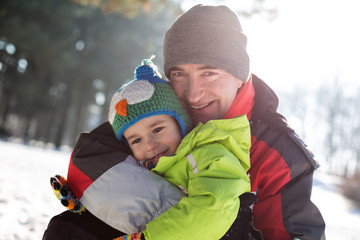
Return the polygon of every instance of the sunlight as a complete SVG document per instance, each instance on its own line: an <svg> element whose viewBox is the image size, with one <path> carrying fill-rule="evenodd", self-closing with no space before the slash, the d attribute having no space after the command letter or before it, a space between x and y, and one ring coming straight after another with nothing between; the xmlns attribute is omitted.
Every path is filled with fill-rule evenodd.
<svg viewBox="0 0 360 240"><path fill-rule="evenodd" d="M296 0L288 1L281 0L277 6L279 13L278 18L271 23L261 19L255 19L243 20L244 29L249 39L248 49L251 60L252 71L264 76L264 79L271 79L274 88L286 88L291 87L295 84L316 87L321 83L339 77L343 82L356 83L360 72L356 64L360 62L360 49L359 45L360 35L358 31L354 31L355 24L360 21L360 16L355 12L359 3L348 0L344 1L336 0L329 1L321 0L315 2L310 0L300 1Z"/></svg>
<svg viewBox="0 0 360 240"><path fill-rule="evenodd" d="M5 49L7 53L11 55L15 53L16 52L16 48L14 44L10 43L9 43L5 45Z"/></svg>
<svg viewBox="0 0 360 240"><path fill-rule="evenodd" d="M357 65L360 61L360 32L355 30L360 19L358 12L360 2L349 0L281 0L277 1L267 0L264 3L266 8L277 8L278 16L272 21L268 21L268 19L260 14L247 18L240 16L240 21L248 40L248 51L251 62L251 71L266 81L275 89L286 89L291 88L295 85L305 85L310 88L315 88L325 81L332 80L336 77L340 78L342 82L350 84L358 84L360 70ZM214 4L225 4L234 10L247 11L251 9L253 0L239 1L234 0L220 1L184 1L181 5L185 11L197 3Z"/></svg>

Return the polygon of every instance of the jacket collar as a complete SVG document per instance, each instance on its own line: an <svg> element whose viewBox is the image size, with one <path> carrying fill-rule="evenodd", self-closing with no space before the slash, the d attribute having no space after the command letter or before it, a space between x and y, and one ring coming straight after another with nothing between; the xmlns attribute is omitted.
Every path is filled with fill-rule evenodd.
<svg viewBox="0 0 360 240"><path fill-rule="evenodd" d="M255 123L256 122L265 122L270 125L275 129L283 133L289 134L293 134L295 132L289 126L284 116L277 112L279 101L277 96L273 90L264 82L259 78L253 74L253 85L255 90L254 105L252 111L251 122Z"/></svg>
<svg viewBox="0 0 360 240"><path fill-rule="evenodd" d="M278 107L279 101L277 96L273 90L262 80L255 75L252 75L253 80L253 84L255 91L254 104L252 113L252 117L251 119L255 121L262 120L266 120L276 112Z"/></svg>
<svg viewBox="0 0 360 240"><path fill-rule="evenodd" d="M241 86L234 101L224 116L223 119L230 119L235 117L238 116L246 114L248 118L248 120L250 120L254 103L255 90L252 81L252 76L250 76L249 80Z"/></svg>

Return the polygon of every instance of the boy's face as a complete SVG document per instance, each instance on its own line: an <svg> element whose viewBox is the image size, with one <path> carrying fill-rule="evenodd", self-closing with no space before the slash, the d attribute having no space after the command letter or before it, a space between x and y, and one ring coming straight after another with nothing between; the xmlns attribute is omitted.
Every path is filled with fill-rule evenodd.
<svg viewBox="0 0 360 240"><path fill-rule="evenodd" d="M133 152L135 158L139 161L149 160L155 167L158 162L161 156L172 156L176 151L182 139L181 134L180 128L176 120L172 117L168 115L157 115L142 119L125 130L124 136Z"/></svg>
<svg viewBox="0 0 360 240"><path fill-rule="evenodd" d="M210 120L221 119L228 110L235 99L238 89L242 86L242 81L229 73L223 70L209 66L198 64L184 64L172 68L170 72L170 81L172 86L183 105L189 114L194 124L200 122L205 123Z"/></svg>

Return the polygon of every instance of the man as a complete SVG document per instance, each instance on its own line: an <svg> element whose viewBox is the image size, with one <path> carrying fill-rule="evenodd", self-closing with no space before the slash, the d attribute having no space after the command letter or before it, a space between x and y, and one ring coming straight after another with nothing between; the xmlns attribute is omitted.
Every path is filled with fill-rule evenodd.
<svg viewBox="0 0 360 240"><path fill-rule="evenodd" d="M164 36L164 71L179 98L195 124L213 119L232 118L246 113L251 124L252 145L250 150L251 166L249 172L252 191L257 195L257 201L253 206L253 215L254 227L261 232L263 239L325 239L324 232L325 224L317 207L310 201L313 173L318 166L305 145L287 124L285 118L276 112L278 104L277 95L261 80L249 71L249 56L246 51L246 39L236 14L226 7L197 5L178 18ZM78 215L66 212L51 219L43 239L51 239L57 233L59 228L66 229L63 237L52 239L72 239L68 236L80 239L105 239L116 236L119 232L102 224L88 212ZM73 153L71 164L80 159L96 162L109 154L126 155L124 146L120 146L113 135L110 123L105 123L90 133L80 137ZM244 212L248 213L249 207L240 207L239 217L223 239L236 239L232 233L241 230ZM246 198L241 198L240 202L247 202Z"/></svg>
<svg viewBox="0 0 360 240"><path fill-rule="evenodd" d="M251 149L251 167L249 171L252 191L257 193L257 201L253 207L254 227L262 232L264 239L324 239L325 223L318 209L310 200L312 187L313 173L318 166L311 153L307 150L305 145L287 124L285 118L277 112L278 100L274 92L261 80L256 76L249 73L249 59L246 49L247 39L243 32L236 14L224 6L211 6L197 5L178 18L165 35L164 42L164 71L175 91L192 118L193 123L206 122L211 119L232 118L246 113L251 123L252 144Z"/></svg>

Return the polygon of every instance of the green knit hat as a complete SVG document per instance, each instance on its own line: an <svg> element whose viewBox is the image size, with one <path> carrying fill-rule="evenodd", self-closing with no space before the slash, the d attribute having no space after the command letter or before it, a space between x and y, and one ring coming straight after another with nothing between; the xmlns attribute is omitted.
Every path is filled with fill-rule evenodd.
<svg viewBox="0 0 360 240"><path fill-rule="evenodd" d="M151 58L143 60L141 65L136 68L135 73L134 80L122 86L114 95L111 100L108 118L117 138L121 141L125 130L142 119L152 116L165 114L174 117L177 121L180 127L183 138L187 133L191 124L191 120L182 106L174 91L169 84L169 83L162 79L160 74L157 70L157 67L151 62Z"/></svg>

